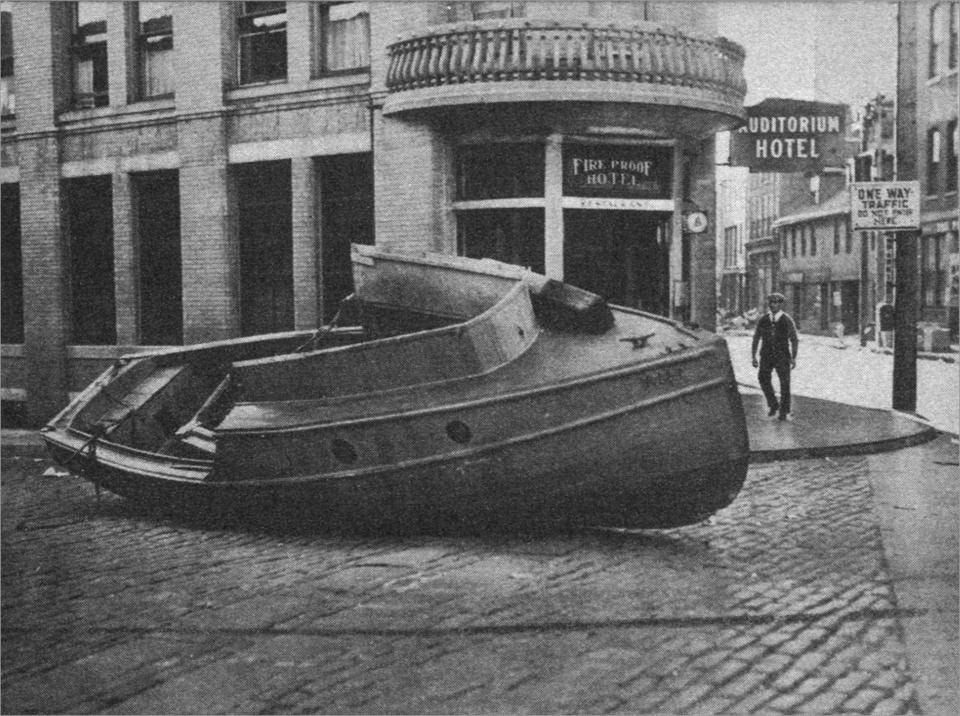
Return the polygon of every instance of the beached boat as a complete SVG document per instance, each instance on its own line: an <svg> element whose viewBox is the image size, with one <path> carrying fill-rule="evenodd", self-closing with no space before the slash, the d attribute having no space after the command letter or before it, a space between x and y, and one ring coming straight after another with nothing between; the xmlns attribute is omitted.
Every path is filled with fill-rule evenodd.
<svg viewBox="0 0 960 716"><path fill-rule="evenodd" d="M698 522L732 501L744 481L749 457L745 420L725 342L715 336L642 311L608 305L598 296L511 265L444 255L395 253L367 246L353 247L355 294L344 303L341 327L243 338L127 356L106 371L43 429L43 436L58 463L103 488L146 505L203 517L278 522L289 526L428 530L436 527L540 524L666 527Z"/></svg>

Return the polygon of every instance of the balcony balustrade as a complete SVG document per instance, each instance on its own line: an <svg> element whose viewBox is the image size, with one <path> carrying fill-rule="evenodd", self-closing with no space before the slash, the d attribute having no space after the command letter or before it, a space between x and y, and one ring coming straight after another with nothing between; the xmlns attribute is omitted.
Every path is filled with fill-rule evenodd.
<svg viewBox="0 0 960 716"><path fill-rule="evenodd" d="M624 89L629 86L646 93L670 86L682 106L685 89L689 98L699 94L724 110L741 115L746 86L743 73L744 51L739 45L724 38L709 38L645 23L627 26L565 25L528 21L501 21L438 27L390 45L386 88L393 94L432 88L466 90L466 86L484 84L476 90L489 90L494 83L541 81L571 83L596 82L617 83ZM432 92L436 104L437 92Z"/></svg>

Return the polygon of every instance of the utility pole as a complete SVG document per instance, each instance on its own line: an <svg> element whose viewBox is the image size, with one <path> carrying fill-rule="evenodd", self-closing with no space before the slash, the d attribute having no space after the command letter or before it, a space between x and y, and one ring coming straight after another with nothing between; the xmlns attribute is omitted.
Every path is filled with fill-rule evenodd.
<svg viewBox="0 0 960 716"><path fill-rule="evenodd" d="M917 382L917 343L916 328L918 315L917 252L919 229L898 231L896 235L896 294L894 310L894 340L892 405L894 409L912 413L916 411ZM917 54L917 8L913 3L899 2L897 8L897 74L895 139L897 180L917 180L916 87L919 58Z"/></svg>

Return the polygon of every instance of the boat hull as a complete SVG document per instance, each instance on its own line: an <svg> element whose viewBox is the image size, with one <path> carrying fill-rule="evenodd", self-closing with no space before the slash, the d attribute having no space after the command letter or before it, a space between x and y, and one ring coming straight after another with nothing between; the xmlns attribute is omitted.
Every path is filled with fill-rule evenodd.
<svg viewBox="0 0 960 716"><path fill-rule="evenodd" d="M524 396L521 411L534 416L550 410L546 403L580 405L582 410L565 415L562 422L484 444L452 450L421 459L317 475L302 474L304 461L329 459L323 446L326 431L315 430L316 443L308 443L303 434L278 433L274 440L294 440L288 445L261 447L264 456L281 455L297 446L298 475L283 478L265 466L262 479L252 478L249 465L241 479L197 479L167 475L146 456L137 457L109 444L79 450L54 445L54 456L94 484L146 506L210 521L271 525L297 525L297 529L354 529L378 531L601 525L634 528L665 528L698 522L731 502L744 482L748 459L742 409L732 374L706 377L686 385L669 384L657 393L653 388L663 375L679 375L663 364L616 376L600 377L591 385L574 384L541 396ZM603 385L624 398L604 411L584 402L586 393L601 394ZM475 414L462 404L451 409L468 423ZM691 436L688 445L677 445L676 434ZM689 375L698 361L696 357L685 359ZM450 410L433 417L443 424ZM510 410L498 402L495 410ZM382 430L396 431L387 423Z"/></svg>

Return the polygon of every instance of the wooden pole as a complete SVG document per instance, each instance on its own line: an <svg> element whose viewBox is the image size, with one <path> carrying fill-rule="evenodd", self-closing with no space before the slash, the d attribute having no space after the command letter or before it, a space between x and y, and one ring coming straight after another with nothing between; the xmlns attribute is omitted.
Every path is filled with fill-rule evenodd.
<svg viewBox="0 0 960 716"><path fill-rule="evenodd" d="M896 287L894 311L894 324L895 328L892 403L894 409L906 412L916 412L916 342L916 327L918 310L917 261L918 230L898 231L895 265L896 275ZM917 9L913 3L899 2L897 6L897 78L895 135L896 151L896 179L901 180L917 179L917 64L920 60L917 45Z"/></svg>
<svg viewBox="0 0 960 716"><path fill-rule="evenodd" d="M918 230L910 230L897 232L896 273L896 297L894 309L894 324L895 330L893 368L893 392L892 405L894 409L911 413L916 411L917 381L916 361L917 357L917 340L916 329L918 309L917 260Z"/></svg>

